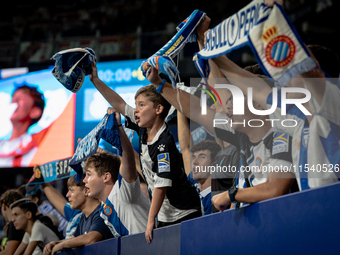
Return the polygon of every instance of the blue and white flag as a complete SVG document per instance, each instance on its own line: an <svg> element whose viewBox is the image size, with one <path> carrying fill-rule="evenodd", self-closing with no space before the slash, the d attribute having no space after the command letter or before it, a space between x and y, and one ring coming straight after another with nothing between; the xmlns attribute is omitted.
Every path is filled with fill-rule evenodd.
<svg viewBox="0 0 340 255"><path fill-rule="evenodd" d="M269 16L265 21L261 22L252 29L249 35L249 43L259 64L266 75L276 81L276 85L281 87L285 85L294 77L302 73L309 71L315 67L316 67L316 63L310 56L310 54L280 5L275 4Z"/></svg>
<svg viewBox="0 0 340 255"><path fill-rule="evenodd" d="M74 93L78 92L82 85L84 81L85 76L92 72L91 64L96 61L96 57L94 51L89 48L73 48L75 49L70 49L59 52L53 55L51 59L55 60L55 66L52 71L52 73L61 84L67 89Z"/></svg>
<svg viewBox="0 0 340 255"><path fill-rule="evenodd" d="M198 56L204 59L208 59L216 57L220 55L224 55L229 52L236 49L244 46L248 44L248 35L250 30L256 25L263 20L267 18L271 11L271 9L263 3L263 0L253 0L246 6L233 15L228 18L212 29L206 34L206 43L201 51L198 52Z"/></svg>
<svg viewBox="0 0 340 255"><path fill-rule="evenodd" d="M186 43L194 41L195 37L193 33L203 17L204 17L205 13L198 10L195 10L191 15L180 24L179 24L177 28L178 32L172 37L170 41L166 44L158 51L154 54L146 61L148 64L153 66L161 72L169 76L174 88L176 85L176 78L179 72L172 60L182 50ZM162 61L158 61L158 66L151 64L156 62L156 57L163 57ZM148 72L143 73L147 78ZM142 71L143 67L144 62L142 64ZM166 68L161 66L166 65Z"/></svg>
<svg viewBox="0 0 340 255"><path fill-rule="evenodd" d="M209 69L207 66L207 62L200 59L209 59L226 54L231 51L249 44L253 51L261 67L268 77L276 81L277 86L283 86L293 77L310 70L316 66L316 64L309 55L308 51L285 14L281 6L275 3L273 8L266 6L262 0L254 0L239 11L209 31L206 35L206 43L203 49L194 56L195 65L203 78L207 78L209 74Z"/></svg>
<svg viewBox="0 0 340 255"><path fill-rule="evenodd" d="M37 167L33 175L27 184L27 187L36 184L46 183L57 180L67 178L77 173L69 166L69 162L71 158L66 158L64 159L58 160L46 163L41 165ZM28 187L27 189L27 193L29 193Z"/></svg>

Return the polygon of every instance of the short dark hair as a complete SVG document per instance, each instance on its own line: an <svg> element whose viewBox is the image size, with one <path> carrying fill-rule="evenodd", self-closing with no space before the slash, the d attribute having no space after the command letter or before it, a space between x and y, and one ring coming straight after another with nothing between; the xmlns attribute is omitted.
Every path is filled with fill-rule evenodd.
<svg viewBox="0 0 340 255"><path fill-rule="evenodd" d="M330 49L324 46L318 45L307 45L308 48L313 54L319 63L321 68L324 72L332 78L339 78L339 59L336 53Z"/></svg>
<svg viewBox="0 0 340 255"><path fill-rule="evenodd" d="M138 90L135 95L135 98L136 100L139 95L142 95L148 98L148 100L149 100L154 103L154 106L157 107L158 105L162 105L164 107L163 111L160 116L164 121L167 116L171 107L171 105L161 94L156 91L156 87L152 84L151 84L143 87Z"/></svg>
<svg viewBox="0 0 340 255"><path fill-rule="evenodd" d="M13 203L18 200L23 198L24 197L18 190L14 189L10 189L3 193L0 198L0 205L4 204L5 205L8 207Z"/></svg>
<svg viewBox="0 0 340 255"><path fill-rule="evenodd" d="M67 181L67 186L70 187L75 186L80 187L80 188L82 191L85 187L85 182L84 184L83 180L81 180L78 182L75 181L75 176L77 175L72 175L74 176L69 177Z"/></svg>
<svg viewBox="0 0 340 255"><path fill-rule="evenodd" d="M90 167L94 167L96 172L97 172L98 176L101 176L108 172L110 173L114 182L118 180L118 175L120 167L121 161L118 155L113 154L108 152L104 152L102 153L98 153L91 156L85 161L85 165L84 169L86 170Z"/></svg>
<svg viewBox="0 0 340 255"><path fill-rule="evenodd" d="M22 84L16 87L12 94L12 97L17 91L22 90L26 92L24 93L28 93L32 98L34 102L34 106L35 106L41 109L41 114L38 118L32 119L32 121L31 125L32 125L38 122L40 119L43 113L45 105L45 102L43 93L39 92L37 87L29 85L25 83Z"/></svg>
<svg viewBox="0 0 340 255"><path fill-rule="evenodd" d="M202 141L195 143L191 149L191 151L192 153L203 150L209 150L210 152L210 157L213 162L217 154L221 149L220 145L218 145L215 141L211 140L202 140Z"/></svg>
<svg viewBox="0 0 340 255"><path fill-rule="evenodd" d="M259 75L266 76L265 74L258 63L253 65L247 66L243 69L247 71L248 71L254 74Z"/></svg>
<svg viewBox="0 0 340 255"><path fill-rule="evenodd" d="M10 205L10 209L13 210L13 208L18 207L26 213L26 212L30 211L32 214L32 219L35 220L36 218L36 214L38 210L37 204L30 200L26 198L23 198L16 201Z"/></svg>

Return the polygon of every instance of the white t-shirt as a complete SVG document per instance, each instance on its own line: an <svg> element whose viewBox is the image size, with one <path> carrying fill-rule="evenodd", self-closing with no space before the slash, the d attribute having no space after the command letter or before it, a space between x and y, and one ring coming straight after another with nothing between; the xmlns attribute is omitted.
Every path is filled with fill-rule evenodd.
<svg viewBox="0 0 340 255"><path fill-rule="evenodd" d="M30 242L34 241L38 241L38 244L32 254L35 255L42 255L43 253L43 249L45 245L53 241L59 241L59 239L53 231L38 220L36 220L32 228L32 231L30 236L26 231L22 241L22 242L28 245Z"/></svg>
<svg viewBox="0 0 340 255"><path fill-rule="evenodd" d="M145 232L148 219L148 215L150 206L150 201L142 191L141 192L139 176L134 183L128 183L119 173L118 179L112 189L105 203L102 203L100 210L100 215L104 220L105 224L109 227L114 237L116 237Z"/></svg>

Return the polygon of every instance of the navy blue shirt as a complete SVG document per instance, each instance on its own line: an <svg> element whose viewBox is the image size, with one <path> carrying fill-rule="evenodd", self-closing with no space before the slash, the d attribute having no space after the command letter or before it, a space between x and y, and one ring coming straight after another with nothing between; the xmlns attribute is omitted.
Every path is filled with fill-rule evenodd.
<svg viewBox="0 0 340 255"><path fill-rule="evenodd" d="M114 237L111 233L111 232L107 226L104 222L104 221L100 216L99 212L101 205L100 203L93 212L86 218L84 214L82 213L76 230L73 235L76 237L81 235L86 234L92 231L96 231L101 233L103 235L103 239L102 240Z"/></svg>

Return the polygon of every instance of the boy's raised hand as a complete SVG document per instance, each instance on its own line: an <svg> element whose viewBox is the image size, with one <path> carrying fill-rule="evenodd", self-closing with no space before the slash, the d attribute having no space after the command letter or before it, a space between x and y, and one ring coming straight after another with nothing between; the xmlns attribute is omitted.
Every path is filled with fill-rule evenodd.
<svg viewBox="0 0 340 255"><path fill-rule="evenodd" d="M145 62L143 65L143 70L146 71L150 68L151 68L151 72L149 74L146 78L153 84L158 86L162 81L162 79L160 77L157 69L149 65Z"/></svg>
<svg viewBox="0 0 340 255"><path fill-rule="evenodd" d="M117 125L121 125L121 117L119 112L115 108L109 107L108 106L107 113L107 114L112 115L110 114L115 114L115 118L116 118Z"/></svg>
<svg viewBox="0 0 340 255"><path fill-rule="evenodd" d="M209 25L211 21L211 19L206 15L205 14L201 21L197 27L197 36L198 42L202 45L200 46L204 46L205 33L209 30Z"/></svg>
<svg viewBox="0 0 340 255"><path fill-rule="evenodd" d="M268 6L269 7L273 7L275 3L275 2L281 5L282 7L284 4L284 0L264 0L264 4Z"/></svg>
<svg viewBox="0 0 340 255"><path fill-rule="evenodd" d="M94 79L98 78L98 76L96 64L94 61L91 65L92 71L91 75L90 73L89 75L90 81L93 82L94 80Z"/></svg>

